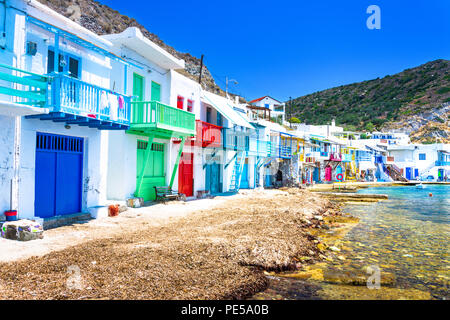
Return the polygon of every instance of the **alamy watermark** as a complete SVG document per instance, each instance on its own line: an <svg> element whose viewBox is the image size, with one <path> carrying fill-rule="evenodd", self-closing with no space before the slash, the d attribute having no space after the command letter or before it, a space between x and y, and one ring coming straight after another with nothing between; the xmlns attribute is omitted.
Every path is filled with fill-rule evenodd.
<svg viewBox="0 0 450 320"><path fill-rule="evenodd" d="M66 285L68 289L73 290L81 290L84 288L80 269L77 265L72 265L68 267L67 272L70 275L66 282Z"/></svg>
<svg viewBox="0 0 450 320"><path fill-rule="evenodd" d="M368 289L380 289L381 277L381 272L380 268L376 265L372 265L368 267L366 271L369 276L366 283Z"/></svg>
<svg viewBox="0 0 450 320"><path fill-rule="evenodd" d="M366 25L369 30L380 29L381 29L381 10L379 6L375 5L371 5L367 8L366 13L371 15L367 18Z"/></svg>

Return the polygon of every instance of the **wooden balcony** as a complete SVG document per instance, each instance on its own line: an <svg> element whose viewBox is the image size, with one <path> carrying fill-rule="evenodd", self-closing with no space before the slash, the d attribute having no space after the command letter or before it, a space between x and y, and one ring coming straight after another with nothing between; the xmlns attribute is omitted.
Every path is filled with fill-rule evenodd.
<svg viewBox="0 0 450 320"><path fill-rule="evenodd" d="M132 110L131 114L130 133L141 134L155 134L160 136L169 137L174 135L193 136L196 134L196 128L195 115L192 113L166 105L157 101L140 101L138 102L131 102Z"/></svg>
<svg viewBox="0 0 450 320"><path fill-rule="evenodd" d="M342 160L342 154L338 153L330 153L329 161L330 159L330 161L334 161L341 162Z"/></svg>
<svg viewBox="0 0 450 320"><path fill-rule="evenodd" d="M245 131L240 131L236 130L233 128L224 128L222 129L223 135L223 145L224 149L232 150L237 151L249 151L250 137L249 133Z"/></svg>
<svg viewBox="0 0 450 320"><path fill-rule="evenodd" d="M255 137L250 137L249 144L249 155L251 156L264 157L270 157L271 151L271 142L269 141L262 140L258 139Z"/></svg>
<svg viewBox="0 0 450 320"><path fill-rule="evenodd" d="M342 157L342 162L350 162L354 159L353 158L351 154L343 154L341 155Z"/></svg>
<svg viewBox="0 0 450 320"><path fill-rule="evenodd" d="M49 78L45 76L29 72L2 64L0 64L0 102L1 106L0 110L0 114L5 115L14 115L18 116L48 113L47 104L47 95Z"/></svg>
<svg viewBox="0 0 450 320"><path fill-rule="evenodd" d="M50 112L48 115L40 115L28 116L28 118L38 118L42 120L52 120L55 122L64 122L67 124L76 124L82 126L107 130L125 130L129 128L130 122L130 97L119 94L108 89L102 88L63 74L54 74L50 76L47 104Z"/></svg>
<svg viewBox="0 0 450 320"><path fill-rule="evenodd" d="M194 146L202 147L204 148L208 147L213 148L218 148L222 147L222 127L205 122L200 120L196 120L196 136L187 140L187 144Z"/></svg>

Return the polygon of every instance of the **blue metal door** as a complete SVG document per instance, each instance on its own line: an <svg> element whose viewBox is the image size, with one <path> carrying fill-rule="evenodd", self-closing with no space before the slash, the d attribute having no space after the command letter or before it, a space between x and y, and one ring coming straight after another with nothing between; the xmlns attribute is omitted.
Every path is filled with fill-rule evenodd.
<svg viewBox="0 0 450 320"><path fill-rule="evenodd" d="M313 173L313 181L316 182L320 182L319 168L315 167Z"/></svg>
<svg viewBox="0 0 450 320"><path fill-rule="evenodd" d="M80 212L81 210L82 184L83 138L55 135L51 134L37 133L36 150L35 185L35 216L43 218Z"/></svg>
<svg viewBox="0 0 450 320"><path fill-rule="evenodd" d="M240 184L240 188L243 189L248 189L249 187L249 175L247 159L246 158L246 163L244 163L243 167L241 180Z"/></svg>
<svg viewBox="0 0 450 320"><path fill-rule="evenodd" d="M220 182L220 164L214 162L206 165L206 174L205 189L211 194L221 193Z"/></svg>
<svg viewBox="0 0 450 320"><path fill-rule="evenodd" d="M406 179L411 180L411 174L412 172L411 167L406 167Z"/></svg>

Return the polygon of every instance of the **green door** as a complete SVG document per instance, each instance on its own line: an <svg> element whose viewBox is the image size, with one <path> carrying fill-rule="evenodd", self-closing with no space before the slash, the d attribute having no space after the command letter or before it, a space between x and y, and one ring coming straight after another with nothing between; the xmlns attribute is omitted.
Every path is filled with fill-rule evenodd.
<svg viewBox="0 0 450 320"><path fill-rule="evenodd" d="M152 101L156 101L160 102L161 90L161 85L153 81L152 80L151 87L151 99Z"/></svg>
<svg viewBox="0 0 450 320"><path fill-rule="evenodd" d="M140 190L136 194L137 197L143 197L145 201L151 201L156 200L154 186L166 186L165 175L164 158L165 160L164 144L153 142L148 157L147 163L145 163L146 155L146 150L148 146L148 142L138 140L137 145L137 184L141 183L139 176L144 166L145 168Z"/></svg>
<svg viewBox="0 0 450 320"><path fill-rule="evenodd" d="M138 74L134 73L133 76L133 96L136 96L135 101L144 101L144 77L143 77Z"/></svg>

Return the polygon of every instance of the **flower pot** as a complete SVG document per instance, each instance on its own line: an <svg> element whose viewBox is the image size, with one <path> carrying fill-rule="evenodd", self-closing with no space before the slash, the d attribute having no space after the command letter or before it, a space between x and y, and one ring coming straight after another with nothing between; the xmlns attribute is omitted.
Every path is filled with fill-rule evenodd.
<svg viewBox="0 0 450 320"><path fill-rule="evenodd" d="M6 221L17 221L17 211L15 210L7 210L9 211L5 211L4 214L6 218Z"/></svg>

